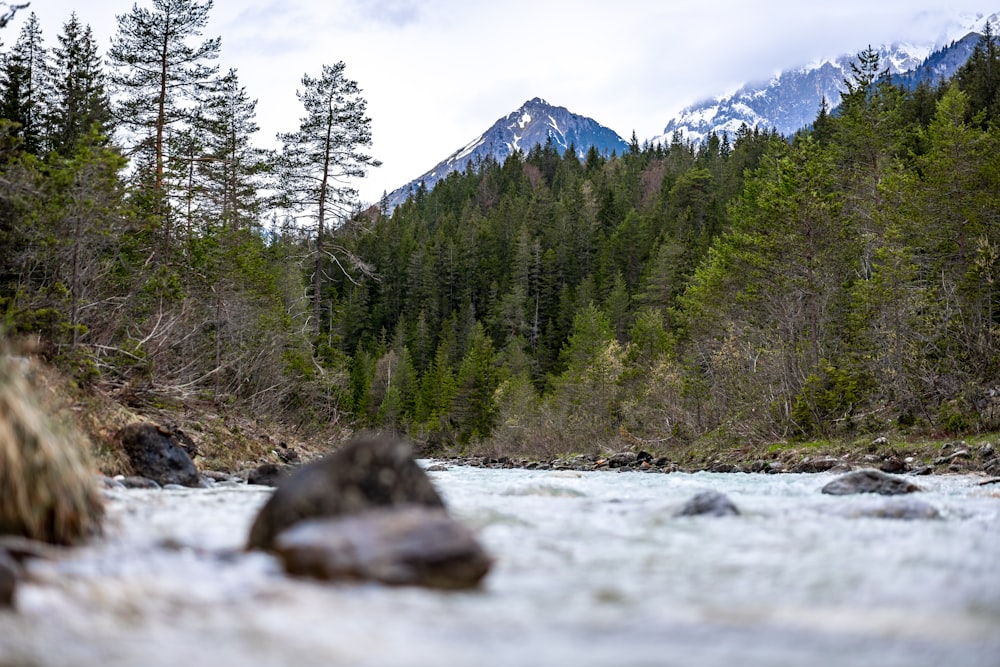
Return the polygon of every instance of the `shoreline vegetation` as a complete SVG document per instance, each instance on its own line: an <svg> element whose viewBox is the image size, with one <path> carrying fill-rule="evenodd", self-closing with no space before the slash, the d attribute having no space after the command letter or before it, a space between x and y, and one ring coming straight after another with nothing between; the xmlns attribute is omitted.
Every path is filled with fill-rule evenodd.
<svg viewBox="0 0 1000 667"><path fill-rule="evenodd" d="M533 451L506 452L496 443L485 441L451 451L409 439L417 457L429 459L432 466L456 466L556 470L669 473L698 471L760 473L845 471L854 468L874 468L896 474L977 474L1000 477L1000 433L986 433L962 438L889 433L879 436L837 440L790 440L758 443L700 442L659 447L623 441L609 448L581 443L580 450L553 453L544 445ZM129 462L115 436L124 425L149 421L184 431L197 445L198 455L193 459L199 470L245 476L250 470L265 464L287 465L286 451L294 451L301 462L313 461L335 450L356 435L349 428L327 429L298 427L248 416L239 411L198 402L125 405L103 390L82 389L62 372L36 359L32 361L32 377L52 411L70 414L92 443L91 459L103 476L132 475Z"/></svg>

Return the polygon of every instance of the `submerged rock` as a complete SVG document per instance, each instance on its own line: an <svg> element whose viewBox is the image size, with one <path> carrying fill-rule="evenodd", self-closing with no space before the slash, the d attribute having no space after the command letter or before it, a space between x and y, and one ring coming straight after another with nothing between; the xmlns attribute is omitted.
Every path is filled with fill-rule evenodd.
<svg viewBox="0 0 1000 667"><path fill-rule="evenodd" d="M864 493L876 493L882 495L898 495L922 491L920 487L904 479L873 469L864 469L848 473L830 482L822 488L822 493L833 495L846 495Z"/></svg>
<svg viewBox="0 0 1000 667"><path fill-rule="evenodd" d="M426 473L414 459L410 447L402 442L385 438L357 439L329 456L300 468L279 483L274 493L258 514L251 529L248 544L249 549L273 550L275 537L297 522L308 519L356 514L370 509L414 505L444 510L444 504Z"/></svg>
<svg viewBox="0 0 1000 667"><path fill-rule="evenodd" d="M276 550L288 573L328 580L370 580L392 585L414 585L453 590L476 587L490 569L492 561L465 526L449 517L442 509L411 507L370 510L354 516L303 521L283 532L276 539Z"/></svg>
<svg viewBox="0 0 1000 667"><path fill-rule="evenodd" d="M153 480L162 486L169 484L177 484L189 487L198 487L200 483L198 472L181 440L175 432L161 428L151 423L127 425L119 432L118 436L129 459L136 475Z"/></svg>
<svg viewBox="0 0 1000 667"><path fill-rule="evenodd" d="M870 507L858 508L850 516L904 520L933 520L942 518L937 509L931 505L921 500L910 498L901 498L884 501L884 503Z"/></svg>
<svg viewBox="0 0 1000 667"><path fill-rule="evenodd" d="M727 496L719 492L710 490L701 492L697 494L685 503L675 516L694 516L705 515L718 517L740 515L739 510Z"/></svg>

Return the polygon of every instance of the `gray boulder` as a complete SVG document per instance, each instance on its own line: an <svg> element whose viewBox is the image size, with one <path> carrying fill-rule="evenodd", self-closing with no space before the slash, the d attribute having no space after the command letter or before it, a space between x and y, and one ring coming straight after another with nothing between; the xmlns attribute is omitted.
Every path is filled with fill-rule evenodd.
<svg viewBox="0 0 1000 667"><path fill-rule="evenodd" d="M301 520L357 514L370 509L413 505L443 510L444 504L428 476L414 459L410 447L402 442L386 438L366 438L352 441L329 456L296 469L292 474L279 481L278 486L268 501L260 510L250 530L248 549L273 550L277 535Z"/></svg>
<svg viewBox="0 0 1000 667"><path fill-rule="evenodd" d="M734 516L740 514L739 510L729 498L720 492L710 490L701 492L689 499L675 515L679 517L684 516L698 516L703 515L719 517L724 516Z"/></svg>
<svg viewBox="0 0 1000 667"><path fill-rule="evenodd" d="M353 516L302 521L279 535L276 540L276 552L290 574L329 580L370 580L392 585L414 585L453 590L476 587L491 568L492 561L464 525L448 517L443 510L411 506L402 508L375 509Z"/></svg>
<svg viewBox="0 0 1000 667"><path fill-rule="evenodd" d="M826 484L822 489L822 493L833 495L846 495L864 493L876 493L882 495L899 495L922 491L920 487L904 479L873 469L863 469L848 473Z"/></svg>
<svg viewBox="0 0 1000 667"><path fill-rule="evenodd" d="M153 480L160 485L175 484L190 487L197 487L201 484L198 472L179 436L174 432L149 423L127 425L119 432L118 436L137 476Z"/></svg>

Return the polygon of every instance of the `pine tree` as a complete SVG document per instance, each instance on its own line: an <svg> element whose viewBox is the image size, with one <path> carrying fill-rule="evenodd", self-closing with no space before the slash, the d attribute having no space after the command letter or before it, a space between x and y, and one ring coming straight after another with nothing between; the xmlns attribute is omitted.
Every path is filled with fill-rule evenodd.
<svg viewBox="0 0 1000 667"><path fill-rule="evenodd" d="M64 25L62 34L58 36L59 46L53 50L53 80L54 96L47 115L47 124L51 149L64 154L71 153L79 142L90 134L93 128L99 136L109 136L112 129L110 101L105 89L105 78L96 44L89 25L83 27L74 12Z"/></svg>
<svg viewBox="0 0 1000 667"><path fill-rule="evenodd" d="M314 334L318 337L323 325L322 293L326 278L326 264L331 260L346 272L342 262L327 245L327 231L345 220L357 203L358 192L351 184L351 179L364 177L369 167L376 167L381 164L363 150L372 144L370 121L366 114L367 105L356 82L345 76L345 63L339 62L332 66L324 65L318 79L305 74L297 95L305 110L298 131L278 135L284 146L278 164L281 180L281 204L313 220L316 252L312 297Z"/></svg>
<svg viewBox="0 0 1000 667"><path fill-rule="evenodd" d="M956 78L960 86L969 96L969 119L974 118L977 113L984 112L982 119L983 124L1000 117L1000 42L991 23L987 21L983 34L966 63L956 73Z"/></svg>
<svg viewBox="0 0 1000 667"><path fill-rule="evenodd" d="M220 80L216 91L202 108L200 123L204 137L204 155L198 162L198 168L203 177L213 216L222 226L232 232L249 228L258 221L262 205L259 194L272 158L269 153L252 145L251 140L259 128L256 122L256 100L250 100L239 82L236 70L231 69Z"/></svg>
<svg viewBox="0 0 1000 667"><path fill-rule="evenodd" d="M219 54L221 38L207 39L193 46L188 42L200 36L208 21L213 0L152 0L152 10L135 5L130 13L118 16L118 29L107 57L113 69L110 80L122 98L116 109L117 121L131 139L133 153L145 154L140 162L153 171L148 176L149 196L153 214L161 217L162 255L168 256L172 232L166 204L167 189L166 177L169 142L172 133L178 132L189 124L192 107L210 91L217 72L217 66L210 64Z"/></svg>
<svg viewBox="0 0 1000 667"><path fill-rule="evenodd" d="M41 29L36 15L32 12L22 28L20 35L12 50L4 60L0 78L0 116L19 124L13 135L22 139L22 149L39 156L46 150L45 141L46 132L45 119L48 102L47 96L50 89L50 67L48 50L44 47Z"/></svg>
<svg viewBox="0 0 1000 667"><path fill-rule="evenodd" d="M492 341L480 323L476 322L470 334L467 346L455 383L455 391L453 407L454 421L458 429L459 442L466 443L472 440L488 437L492 430L496 419L497 407L494 401L494 394L499 382Z"/></svg>

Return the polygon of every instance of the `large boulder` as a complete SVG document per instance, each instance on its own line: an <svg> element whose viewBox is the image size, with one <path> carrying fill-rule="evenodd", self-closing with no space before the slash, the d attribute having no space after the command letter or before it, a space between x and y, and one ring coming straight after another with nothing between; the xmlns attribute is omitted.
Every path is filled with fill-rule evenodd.
<svg viewBox="0 0 1000 667"><path fill-rule="evenodd" d="M416 462L408 445L400 441L386 438L365 438L352 441L336 452L322 459L299 468L282 480L268 501L259 512L250 530L248 549L273 550L276 537L280 532L305 519L351 515L372 509L413 505L443 510L445 505L426 473Z"/></svg>
<svg viewBox="0 0 1000 667"><path fill-rule="evenodd" d="M162 486L172 484L198 488L200 483L198 472L187 450L189 446L185 441L186 436L150 423L138 423L126 426L119 432L118 437L129 459L136 475L150 479Z"/></svg>
<svg viewBox="0 0 1000 667"><path fill-rule="evenodd" d="M848 473L831 481L822 488L822 493L833 495L845 495L865 493L875 493L883 495L901 495L921 491L920 487L904 479L873 469L863 469Z"/></svg>
<svg viewBox="0 0 1000 667"><path fill-rule="evenodd" d="M453 590L476 587L491 568L492 561L467 528L441 510L411 506L402 508L374 509L354 516L306 520L281 533L276 539L276 551L290 574L315 577L326 580L371 580L391 585L414 585Z"/></svg>
<svg viewBox="0 0 1000 667"><path fill-rule="evenodd" d="M679 517L684 516L698 516L703 515L719 517L740 515L739 509L725 494L712 490L701 492L689 499L675 515Z"/></svg>
<svg viewBox="0 0 1000 667"><path fill-rule="evenodd" d="M91 441L72 421L62 418L51 409L53 401L43 393L42 369L29 358L9 356L0 348L0 535L15 535L46 542L67 545L79 542L100 531L104 509L90 455Z"/></svg>

